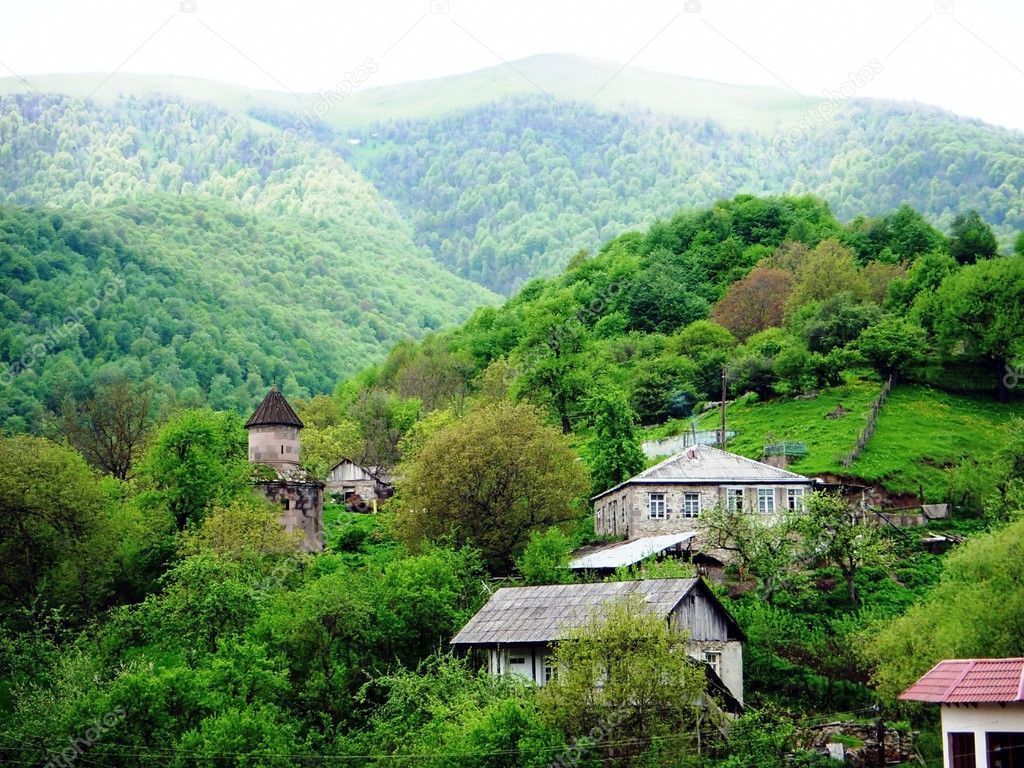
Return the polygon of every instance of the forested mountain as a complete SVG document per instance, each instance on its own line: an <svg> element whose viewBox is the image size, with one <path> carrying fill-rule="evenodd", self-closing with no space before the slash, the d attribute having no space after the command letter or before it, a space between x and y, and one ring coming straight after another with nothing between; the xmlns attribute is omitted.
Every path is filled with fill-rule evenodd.
<svg viewBox="0 0 1024 768"><path fill-rule="evenodd" d="M1021 189L1024 184L1024 135L928 108L862 100L835 107L834 116L780 133L725 129L713 120L693 120L646 113L614 113L586 104L534 97L493 103L428 119L388 121L348 133L362 142L352 150L352 162L391 199L415 226L416 239L452 270L507 294L531 276L555 274L579 248L592 249L625 228L648 224L685 206L703 206L734 194L814 193L825 199L840 218L880 214L907 202L944 228L959 209L975 208L1006 237L1024 224Z"/></svg>
<svg viewBox="0 0 1024 768"><path fill-rule="evenodd" d="M45 409L54 409L62 397L80 395L97 372L120 370L134 379L148 378L189 400L245 410L274 379L311 395L378 358L396 341L458 321L493 295L445 271L411 241L407 226L369 183L334 154L304 141L288 141L214 109L171 99L128 100L115 109L68 98L32 95L0 99L0 238L3 296L0 359L3 363L1 422L12 429L38 428ZM68 330L54 333L71 316Z"/></svg>

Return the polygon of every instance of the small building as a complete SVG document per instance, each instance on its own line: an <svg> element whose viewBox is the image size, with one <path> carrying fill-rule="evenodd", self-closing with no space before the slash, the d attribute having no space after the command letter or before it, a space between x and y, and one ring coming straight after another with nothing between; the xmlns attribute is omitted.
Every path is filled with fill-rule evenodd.
<svg viewBox="0 0 1024 768"><path fill-rule="evenodd" d="M282 508L281 522L288 532L300 531L304 534L303 549L312 552L323 550L323 499L324 483L306 478L300 463L300 432L304 425L277 387L273 386L245 425L248 432L248 453L250 464L268 466L277 477L257 480L255 486L269 500Z"/></svg>
<svg viewBox="0 0 1024 768"><path fill-rule="evenodd" d="M554 647L565 630L584 625L600 605L636 594L641 595L654 614L689 634L689 656L709 666L711 680L719 681L740 706L743 698L742 643L744 636L739 626L701 579L662 579L653 580L505 588L497 590L487 603L450 642L453 647L462 651L477 650L486 653L488 672L493 675L515 674L543 686L557 674L553 654Z"/></svg>
<svg viewBox="0 0 1024 768"><path fill-rule="evenodd" d="M688 544L696 537L696 530L683 533L641 538L577 552L569 564L570 571L590 572L600 575L607 575L620 568L633 566L651 557L681 556L688 548Z"/></svg>
<svg viewBox="0 0 1024 768"><path fill-rule="evenodd" d="M326 477L326 492L339 495L344 502L355 496L374 507L376 502L389 498L394 492L392 479L389 473L381 467L364 467L345 457L331 468Z"/></svg>
<svg viewBox="0 0 1024 768"><path fill-rule="evenodd" d="M785 508L798 509L803 505L803 497L814 489L817 480L710 446L694 445L627 480L593 497L595 528L597 535L623 536L630 539L691 531L703 510L719 505L731 509L769 515Z"/></svg>
<svg viewBox="0 0 1024 768"><path fill-rule="evenodd" d="M1002 658L998 659L962 659L941 661L900 696L901 700L940 704L945 768L1019 768L1024 765L1024 658Z"/></svg>

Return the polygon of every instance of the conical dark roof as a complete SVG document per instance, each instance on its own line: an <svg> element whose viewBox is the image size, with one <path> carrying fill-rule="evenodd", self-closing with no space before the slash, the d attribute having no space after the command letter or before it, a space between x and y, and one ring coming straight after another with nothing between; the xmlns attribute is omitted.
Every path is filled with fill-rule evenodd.
<svg viewBox="0 0 1024 768"><path fill-rule="evenodd" d="M303 428L303 424L283 395L279 392L276 386L272 386L269 392L246 423L246 428L268 425L279 425Z"/></svg>

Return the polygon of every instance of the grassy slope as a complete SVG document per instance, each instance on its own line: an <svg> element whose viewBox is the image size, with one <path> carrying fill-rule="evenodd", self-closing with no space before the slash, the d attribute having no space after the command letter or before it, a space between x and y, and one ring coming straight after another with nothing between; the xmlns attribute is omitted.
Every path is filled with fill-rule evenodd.
<svg viewBox="0 0 1024 768"><path fill-rule="evenodd" d="M804 442L808 448L807 456L791 464L791 469L804 474L835 473L880 483L891 491L917 492L920 485L929 499L942 499L949 488L945 470L967 455L983 460L999 447L998 432L1014 417L1024 417L1024 401L1002 406L986 397L947 393L914 384L895 388L883 409L873 438L860 458L849 468L840 467L840 459L852 448L867 418L868 410L881 385L876 381L854 381L842 387L824 390L816 400L777 400L766 403L738 404L729 409L729 427L740 432L728 447L737 453L758 458L766 442L786 440ZM837 401L852 412L840 419L830 420L824 416L835 408ZM718 425L717 410L702 417L701 428L712 429Z"/></svg>
<svg viewBox="0 0 1024 768"><path fill-rule="evenodd" d="M633 106L659 113L690 118L711 118L732 129L779 129L794 125L819 99L772 88L732 85L633 68L602 60L564 55L541 55L472 72L430 80L374 87L372 74L364 86L340 102L334 101L324 119L338 128L361 127L380 120L434 116L517 95L551 94L555 98L588 102L605 109ZM29 81L37 90L107 100L123 95L172 94L215 103L228 111L242 112L255 107L301 112L310 108L321 98L315 94L291 94L258 90L196 78L118 74L103 82L106 74L55 75L30 76ZM1 78L0 95L28 90L29 86L14 78Z"/></svg>

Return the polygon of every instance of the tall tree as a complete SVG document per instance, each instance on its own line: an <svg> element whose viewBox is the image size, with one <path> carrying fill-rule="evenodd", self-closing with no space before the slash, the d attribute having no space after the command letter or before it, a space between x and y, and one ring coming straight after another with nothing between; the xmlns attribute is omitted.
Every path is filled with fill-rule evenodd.
<svg viewBox="0 0 1024 768"><path fill-rule="evenodd" d="M1006 378L1010 361L1024 349L1024 299L1024 257L1008 257L997 259L988 259L962 269L946 278L936 293L933 305L937 312L934 322L939 342L950 350L961 347L970 355L988 364L995 378L997 396L1000 402L1008 402L1009 394Z"/></svg>
<svg viewBox="0 0 1024 768"><path fill-rule="evenodd" d="M594 421L593 432L587 447L588 463L591 471L592 493L599 493L620 483L642 470L646 461L638 441L636 430L636 415L622 392L616 389L608 389L590 400L590 410Z"/></svg>
<svg viewBox="0 0 1024 768"><path fill-rule="evenodd" d="M100 386L93 396L78 404L66 399L61 406L61 428L69 443L95 467L122 480L127 478L144 443L151 425L152 408L149 393L134 388L125 378Z"/></svg>
<svg viewBox="0 0 1024 768"><path fill-rule="evenodd" d="M722 299L713 309L712 316L715 321L729 330L742 342L755 333L770 327L777 327L783 325L785 304L793 289L793 276L784 270L767 267L757 267L745 277L731 285Z"/></svg>
<svg viewBox="0 0 1024 768"><path fill-rule="evenodd" d="M958 214L953 220L951 225L949 247L951 255L961 264L973 264L979 260L992 258L997 255L998 249L997 240L989 224L983 220L977 210L972 209L964 213Z"/></svg>
<svg viewBox="0 0 1024 768"><path fill-rule="evenodd" d="M577 518L584 511L581 502L589 487L586 471L558 430L544 424L539 411L527 404L496 403L472 412L451 426L440 429L419 449L412 461L400 467L395 532L401 539L414 543L451 536L459 543L468 543L480 549L491 569L498 572L508 572L516 555L521 552L531 532Z"/></svg>
<svg viewBox="0 0 1024 768"><path fill-rule="evenodd" d="M905 319L896 317L886 317L882 321L863 330L857 340L856 347L873 368L884 377L892 377L896 381L915 368L924 359L927 337L924 330Z"/></svg>

